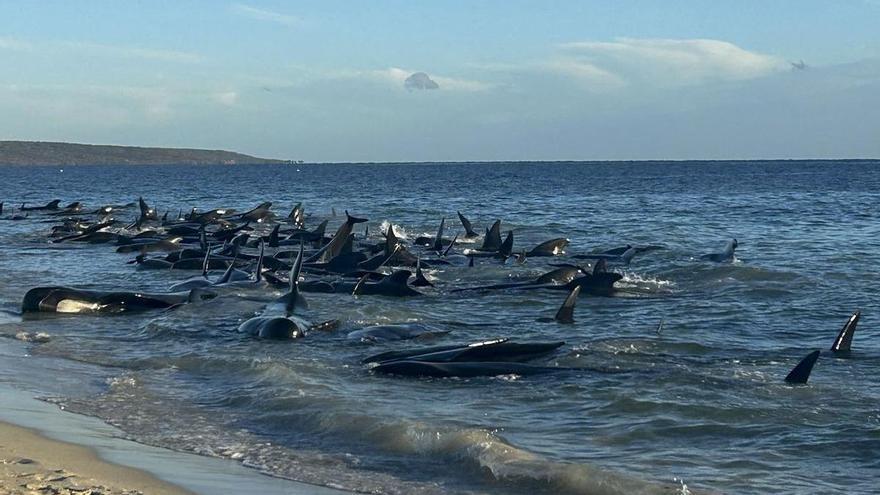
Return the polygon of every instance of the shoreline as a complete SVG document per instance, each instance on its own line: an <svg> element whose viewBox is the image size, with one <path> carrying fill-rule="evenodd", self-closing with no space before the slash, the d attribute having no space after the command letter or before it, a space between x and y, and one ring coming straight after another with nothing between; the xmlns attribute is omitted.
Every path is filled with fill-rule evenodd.
<svg viewBox="0 0 880 495"><path fill-rule="evenodd" d="M26 390L15 387L14 382L0 379L0 495L43 493L71 494L90 493L109 495L178 495L240 493L259 493L269 495L350 495L348 491L272 477L249 468L235 461L170 450L125 439L123 432L97 418L68 412L53 404L37 399L40 393L28 386ZM86 491L70 490L72 486Z"/></svg>
<svg viewBox="0 0 880 495"><path fill-rule="evenodd" d="M50 439L33 430L0 420L0 485L3 493L29 493L35 491L61 494L91 491L108 495L132 495L138 493L157 495L191 495L195 493L159 479L145 471L108 462L100 458L97 453L86 447L70 443Z"/></svg>

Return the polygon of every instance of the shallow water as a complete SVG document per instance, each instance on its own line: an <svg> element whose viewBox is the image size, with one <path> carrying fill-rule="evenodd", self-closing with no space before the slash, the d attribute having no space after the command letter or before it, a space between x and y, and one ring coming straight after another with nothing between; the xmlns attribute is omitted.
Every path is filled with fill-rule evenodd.
<svg viewBox="0 0 880 495"><path fill-rule="evenodd" d="M49 220L35 213L25 221L0 221L0 304L6 312L0 335L44 331L52 341L31 346L31 354L58 363L16 379L21 364L0 363L2 378L29 384L69 409L101 417L143 443L240 460L243 464L278 476L348 489L389 493L672 493L681 491L751 493L872 493L880 471L880 352L873 318L880 312L875 289L880 252L880 170L878 162L635 163L386 164L210 167L122 167L0 168L0 199L9 205L81 200L92 208L108 203L127 203L142 195L161 210L224 207L247 209L267 199L281 215L302 200L312 227L336 209L367 217L373 238L390 221L410 238L435 232L440 217L446 217L449 237L459 230L456 209L468 215L479 232L499 217L504 231L514 229L516 251L560 235L571 239L568 254L632 244L657 244L664 249L641 254L626 268L618 297L580 297L573 326L536 321L553 314L566 294L554 291L447 292L452 288L532 278L547 270L548 259L531 259L523 266L492 263L430 271L438 286L422 298L402 300L307 293L310 320L342 319L343 330L294 342L261 342L236 333L239 322L263 308L270 295L225 298L172 311L112 317L70 316L20 320L15 314L27 288L51 284L162 291L192 272L137 271L109 246L48 245ZM523 340L565 340L568 344L548 363L585 370L532 377L415 380L375 376L358 363L367 354L419 344L368 344L346 340L345 332L366 324L417 321L452 332L431 343L454 343L508 336ZM807 386L786 386L781 379L811 349L827 349L849 315L858 308L864 313L850 360L823 354ZM741 242L734 264L700 262L698 255L719 250L733 236ZM334 217L328 232L342 221Z"/></svg>

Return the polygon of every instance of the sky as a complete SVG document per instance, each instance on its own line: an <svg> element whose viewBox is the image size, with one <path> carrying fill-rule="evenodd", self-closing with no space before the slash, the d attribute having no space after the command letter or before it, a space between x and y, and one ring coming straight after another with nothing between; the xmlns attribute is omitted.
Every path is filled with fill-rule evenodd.
<svg viewBox="0 0 880 495"><path fill-rule="evenodd" d="M257 156L321 162L414 161L858 158L880 158L880 0L531 1L489 0L419 2L410 0L336 1L106 1L0 0L0 140L12 139L235 150Z"/></svg>

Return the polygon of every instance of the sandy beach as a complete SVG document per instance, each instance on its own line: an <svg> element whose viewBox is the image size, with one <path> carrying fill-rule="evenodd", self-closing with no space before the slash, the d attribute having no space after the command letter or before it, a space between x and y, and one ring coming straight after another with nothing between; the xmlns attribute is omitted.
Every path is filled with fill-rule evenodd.
<svg viewBox="0 0 880 495"><path fill-rule="evenodd" d="M72 495L76 494L131 495L137 494L154 495L176 495L193 493L156 478L146 472L106 462L89 449L76 445L48 439L31 430L0 421L0 495L25 494L51 494Z"/></svg>

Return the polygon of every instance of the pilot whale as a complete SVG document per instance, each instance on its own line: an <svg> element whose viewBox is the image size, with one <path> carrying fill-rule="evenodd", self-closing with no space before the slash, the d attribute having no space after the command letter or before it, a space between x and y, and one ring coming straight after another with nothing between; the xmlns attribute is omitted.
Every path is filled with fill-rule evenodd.
<svg viewBox="0 0 880 495"><path fill-rule="evenodd" d="M169 308L181 304L190 302L191 292L163 293L151 293L120 291L105 291L73 288L57 286L31 288L25 295L22 302L22 313L35 313L39 312L111 314Z"/></svg>

